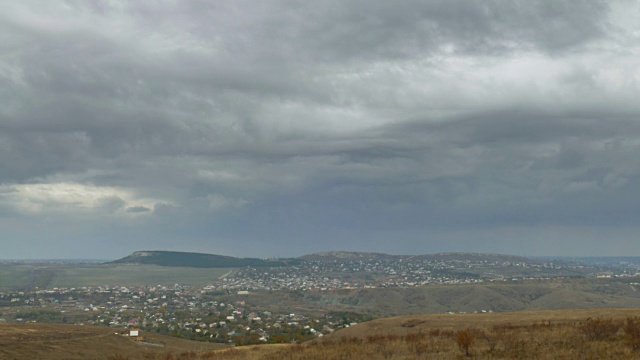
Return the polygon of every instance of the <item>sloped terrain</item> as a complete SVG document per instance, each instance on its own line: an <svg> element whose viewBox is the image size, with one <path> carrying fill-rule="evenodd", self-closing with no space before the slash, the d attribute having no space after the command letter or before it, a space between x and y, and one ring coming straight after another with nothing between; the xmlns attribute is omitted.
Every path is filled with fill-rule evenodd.
<svg viewBox="0 0 640 360"><path fill-rule="evenodd" d="M258 293L243 297L243 301L260 308L273 309L280 307L314 309L318 311L351 311L380 316L388 316L410 314L440 314L450 312L458 313L489 312L508 312L530 310L607 308L640 308L640 298L633 296L592 292L587 289L576 289L564 287L552 287L548 285L506 285L481 285L429 286L406 288L349 289L330 291L281 292L270 292Z"/></svg>
<svg viewBox="0 0 640 360"><path fill-rule="evenodd" d="M353 337L362 338L373 335L395 335L399 336L421 331L425 333L432 329L449 330L459 330L470 327L477 328L490 328L496 325L523 326L537 323L546 324L574 323L581 320L600 318L615 319L623 319L640 316L640 309L573 309L571 310L555 310L473 314L444 314L410 315L378 319L359 324L348 328L342 329L328 336L323 340Z"/></svg>
<svg viewBox="0 0 640 360"><path fill-rule="evenodd" d="M166 359L179 360L222 359L226 360L255 359L323 359L460 359L470 357L481 359L523 358L532 359L640 359L640 309L580 309L499 313L413 315L379 319L345 328L303 344L250 346L224 349L224 346L150 335L145 339L157 346L144 344L104 328L61 325L22 324L0 324L0 359L92 359L125 360L140 359L155 360Z"/></svg>
<svg viewBox="0 0 640 360"><path fill-rule="evenodd" d="M101 327L49 324L13 324L5 323L0 325L0 359L6 360L19 359L112 359L120 355L135 358L142 358L156 354L176 354L209 351L226 347L223 345L190 341L155 334L143 333L146 343L137 342L126 336L116 334L117 330Z"/></svg>

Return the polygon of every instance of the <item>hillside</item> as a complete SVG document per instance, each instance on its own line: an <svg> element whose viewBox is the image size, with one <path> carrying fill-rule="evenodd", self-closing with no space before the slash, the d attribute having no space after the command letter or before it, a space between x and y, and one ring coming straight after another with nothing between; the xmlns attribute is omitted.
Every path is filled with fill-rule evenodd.
<svg viewBox="0 0 640 360"><path fill-rule="evenodd" d="M463 312L469 313L486 311L503 312L534 310L606 308L640 308L640 298L629 296L636 293L605 293L602 289L585 285L556 287L545 284L537 285L499 284L497 285L459 285L429 286L406 288L350 289L330 291L280 292L266 292L243 296L242 300L251 305L260 308L271 310L282 307L290 308L313 309L317 311L347 311L379 316L418 314L432 314L452 312L456 313Z"/></svg>
<svg viewBox="0 0 640 360"><path fill-rule="evenodd" d="M409 255L393 255L381 253L357 252L335 251L331 252L322 252L310 254L298 257L298 259L309 261L331 262L336 261L384 261L413 260L436 261L457 261L461 262L465 261L495 263L499 262L520 263L528 264L539 263L538 261L519 256L499 254L483 253L464 253L460 252L431 254Z"/></svg>
<svg viewBox="0 0 640 360"><path fill-rule="evenodd" d="M505 263L516 263L533 264L541 262L539 261L520 256L502 254L480 253L450 252L452 253L446 253L428 254L412 256L409 258L417 260L446 261L469 261L476 262L481 261L489 263L496 263L500 262Z"/></svg>
<svg viewBox="0 0 640 360"><path fill-rule="evenodd" d="M392 255L380 253L356 252L332 251L334 252L322 252L304 255L297 258L306 261L323 261L327 262L334 261L365 261L388 260L397 260L408 257L404 255Z"/></svg>
<svg viewBox="0 0 640 360"><path fill-rule="evenodd" d="M138 264L144 264L174 267L218 268L233 268L250 266L253 267L273 267L286 266L290 264L299 262L299 260L292 259L288 260L266 260L254 258L240 258L211 254L187 252L163 251L137 251L128 256L112 262L113 263Z"/></svg>
<svg viewBox="0 0 640 360"><path fill-rule="evenodd" d="M210 351L203 350L173 355L150 352L142 357L149 360L171 359L272 360L288 359L323 360L354 359L462 359L466 358L485 359L637 359L640 355L640 320L636 309L593 309L585 310L539 311L510 313L417 315L379 319L342 329L302 344L277 344L239 347ZM113 360L127 360L141 358L140 353L129 353L129 348L122 348L117 357L106 357Z"/></svg>
<svg viewBox="0 0 640 360"><path fill-rule="evenodd" d="M591 318L622 319L639 316L640 311L636 309L605 308L607 309L583 309L549 310L474 314L441 314L409 315L372 320L355 326L339 330L322 340L335 340L353 337L364 338L377 335L405 335L416 332L427 332L432 329L449 330L460 330L471 327L489 329L497 325L524 326L542 322L554 324L571 323Z"/></svg>
<svg viewBox="0 0 640 360"><path fill-rule="evenodd" d="M239 258L228 256L202 253L167 251L137 251L123 258L110 262L117 264L145 264L174 267L220 268L257 267L277 267L295 265L305 261L335 262L350 261L401 261L406 259L436 261L484 261L492 263L499 262L526 263L534 263L535 261L521 257L509 255L465 253L450 253L415 255L392 255L380 253L354 252L324 252L304 255L294 259L287 259L269 260L253 258Z"/></svg>
<svg viewBox="0 0 640 360"><path fill-rule="evenodd" d="M147 344L135 341L129 337L117 334L118 330L101 327L69 325L0 323L0 359L8 360L19 359L40 359L57 360L66 359L70 360L79 359L116 359L120 356L128 358L148 358L154 355L163 356L170 354L179 355L185 353L210 351L227 347L223 345L185 340L148 333L142 333Z"/></svg>

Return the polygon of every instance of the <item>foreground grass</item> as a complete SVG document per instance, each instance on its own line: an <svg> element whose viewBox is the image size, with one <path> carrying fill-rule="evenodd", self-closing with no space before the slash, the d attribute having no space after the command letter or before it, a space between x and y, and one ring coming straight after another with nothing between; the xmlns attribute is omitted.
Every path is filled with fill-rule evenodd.
<svg viewBox="0 0 640 360"><path fill-rule="evenodd" d="M129 338L115 334L113 329L97 327L47 324L0 324L0 359L97 359L120 360L145 359L151 360L256 359L434 359L640 359L640 322L639 311L634 309L593 309L587 310L542 311L517 313L407 316L375 320L345 329L304 344L286 345L264 345L229 348L222 345L190 341L146 333L147 344L136 342Z"/></svg>
<svg viewBox="0 0 640 360"><path fill-rule="evenodd" d="M53 324L45 324L29 323L25 324L5 323L0 323L0 359L5 360L39 359L56 360L112 359L119 357L127 359L163 358L168 354L206 353L216 349L227 348L224 345L192 341L154 334L144 334L148 344L137 342L128 337L117 334L118 330L102 327Z"/></svg>
<svg viewBox="0 0 640 360"><path fill-rule="evenodd" d="M410 331L403 335L382 335L328 337L300 345L256 346L237 348L200 353L188 352L177 354L158 355L149 359L179 360L184 359L264 359L268 360L285 359L440 359L463 359L467 358L488 359L640 359L640 317L630 317L625 319L599 318L590 318L572 321L554 322L543 320L526 324L514 324L508 323L494 324L488 327L469 327L457 329L435 327L425 330L421 328L414 332ZM404 322L406 328L418 327L409 322ZM125 360L130 358L121 356L112 358L116 360Z"/></svg>

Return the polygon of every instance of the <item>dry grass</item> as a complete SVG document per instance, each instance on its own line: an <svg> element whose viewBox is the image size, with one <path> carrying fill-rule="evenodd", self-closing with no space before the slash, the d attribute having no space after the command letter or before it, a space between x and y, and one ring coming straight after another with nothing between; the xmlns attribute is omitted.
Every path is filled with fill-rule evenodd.
<svg viewBox="0 0 640 360"><path fill-rule="evenodd" d="M329 338L302 345L292 345L275 350L263 351L269 347L261 347L254 351L240 352L234 349L215 353L215 359L312 359L334 360L343 359L462 359L466 358L489 359L631 359L640 358L640 350L635 346L640 345L640 321L637 317L628 319L580 320L561 322L542 321L526 324L495 324L489 328L470 327L455 331L450 329L433 328L429 331L410 332L405 335L372 335L364 337L337 337L333 339ZM594 337L593 333L602 334L603 338Z"/></svg>
<svg viewBox="0 0 640 360"><path fill-rule="evenodd" d="M607 340L589 340L583 333L578 323L541 324L535 324L515 326L507 324L489 330L473 328L469 328L458 331L446 330L430 333L418 332L405 335L371 336L365 338L343 337L336 341L328 339L303 345L292 345L275 349L268 347L256 347L244 351L233 349L213 353L210 358L219 359L264 359L268 360L291 359L330 360L353 359L461 359L469 358L486 359L627 359L640 358L640 353L627 342L627 332L621 331ZM622 324L626 320L614 320Z"/></svg>
<svg viewBox="0 0 640 360"><path fill-rule="evenodd" d="M636 317L640 311L631 309L609 309L605 310L574 310L489 314L409 316L376 320L336 332L332 335L301 345L282 346L278 348L267 346L254 347L247 351L232 349L214 353L216 359L238 360L243 359L328 359L464 359L468 358L489 359L640 359L640 320Z"/></svg>
<svg viewBox="0 0 640 360"><path fill-rule="evenodd" d="M230 348L222 350L196 349L173 351L162 349L155 351L135 352L126 346L141 346L124 337L105 334L100 328L72 327L53 335L42 329L16 326L0 328L0 359L36 358L72 358L126 360L137 359L160 360L186 360L223 359L227 360L256 359L276 360L285 359L335 360L346 359L544 359L640 359L640 311L628 309L609 309L605 310L572 310L470 315L426 315L380 319L352 327L301 345L267 345ZM81 357L82 347L98 346L100 342L119 346L117 351L102 347L100 357L85 352ZM38 342L47 344L51 350L57 342L60 347L57 353L67 355L58 357L44 356L37 349ZM7 349L13 349L13 354L6 353ZM52 330L60 325L50 325Z"/></svg>
<svg viewBox="0 0 640 360"><path fill-rule="evenodd" d="M131 358L154 359L158 356L168 354L201 353L225 347L218 344L202 343L153 334L145 334L148 341L162 346L154 346L138 343L127 337L115 334L115 330L102 327L51 324L6 324L0 324L0 359L49 359L53 360L62 359L100 359Z"/></svg>

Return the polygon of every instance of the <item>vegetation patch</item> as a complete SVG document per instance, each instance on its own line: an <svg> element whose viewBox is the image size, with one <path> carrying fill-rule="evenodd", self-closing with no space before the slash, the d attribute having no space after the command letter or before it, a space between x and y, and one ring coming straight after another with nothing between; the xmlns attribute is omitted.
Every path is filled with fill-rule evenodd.
<svg viewBox="0 0 640 360"><path fill-rule="evenodd" d="M309 359L313 360L366 359L457 359L465 358L486 359L510 359L519 358L542 359L575 359L579 358L600 359L636 359L640 350L640 318L628 318L626 319L588 319L583 321L558 323L538 322L517 325L509 324L497 324L489 328L483 327L467 327L457 331L435 328L428 332L421 331L411 332L405 335L387 334L368 335L364 337L350 336L335 338L331 336L304 344L272 346L268 345L237 348L196 354L192 353L173 355L156 355L148 359L221 359L225 360L254 359L274 360L279 359ZM598 334L602 326L606 335L591 336L593 328ZM114 357L113 360L126 360L130 358ZM620 330L611 334L614 328Z"/></svg>

